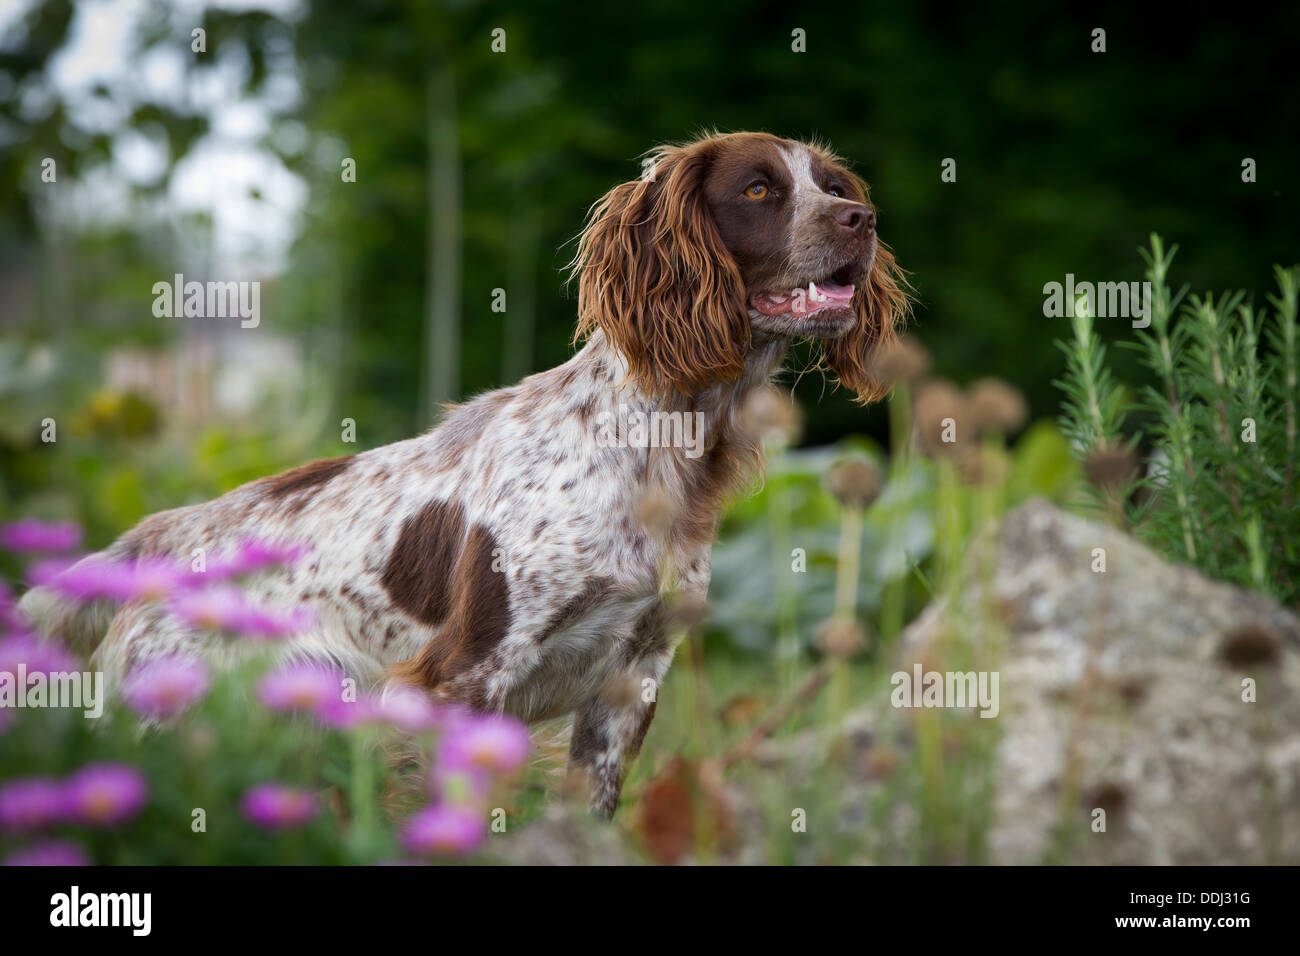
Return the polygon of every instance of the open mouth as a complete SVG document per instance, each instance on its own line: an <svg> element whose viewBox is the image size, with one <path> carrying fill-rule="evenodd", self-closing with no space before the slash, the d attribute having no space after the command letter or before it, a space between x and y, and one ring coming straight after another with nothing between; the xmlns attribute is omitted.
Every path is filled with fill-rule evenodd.
<svg viewBox="0 0 1300 956"><path fill-rule="evenodd" d="M798 318L807 318L827 311L850 308L855 290L854 282L859 271L856 264L850 263L823 279L809 282L807 286L789 290L763 290L751 296L751 303L758 312L768 316L789 315Z"/></svg>

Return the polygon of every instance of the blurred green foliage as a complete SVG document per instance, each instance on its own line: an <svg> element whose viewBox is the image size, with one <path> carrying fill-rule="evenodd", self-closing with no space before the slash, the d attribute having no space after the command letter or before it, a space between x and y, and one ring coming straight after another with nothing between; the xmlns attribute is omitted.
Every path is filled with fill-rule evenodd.
<svg viewBox="0 0 1300 956"><path fill-rule="evenodd" d="M459 395L502 385L567 357L576 304L561 275L588 206L613 185L637 176L643 150L708 129L755 129L826 140L871 182L883 233L918 290L916 334L934 356L934 371L959 383L996 375L1021 387L1035 419L1055 413L1062 360L1051 345L1069 325L1042 315L1045 282L1139 279L1132 253L1152 230L1184 244L1179 266L1199 290L1268 286L1267 263L1294 260L1296 95L1278 69L1291 59L1300 6L1226 24L1116 3L1083 16L1025 1L964 10L933 2L870 9L844 1L810 7L730 1L579 8L554 0L515 4L469 0L314 0L283 21L258 11L206 9L198 20L165 0L151 0L126 56L136 63L158 48L183 52L175 86L152 88L130 72L91 91L103 112L75 108L50 87L49 68L91 2L35 0L0 42L0 512L80 520L97 547L149 512L200 500L313 457L346 452L335 423L355 418L361 448L409 436L435 417L426 398L432 226L451 212L431 204L431 119L450 114L432 79L452 81L461 215ZM293 336L309 361L303 399L197 423L127 388L105 388L105 357L116 349L158 350L182 336L180 324L152 316L152 283L211 258L212 217L168 207L169 192L185 159L216 132L190 95L234 62L244 94L263 98L269 122L261 143L310 190L285 270L267 284L260 335ZM708 682L684 665L672 670L660 718L628 785L632 802L669 750L713 755L749 728L720 729L707 707L744 690L772 703L780 678L765 653L791 628L801 664L832 605L841 510L822 483L830 462L847 453L880 459L888 415L883 404L863 411L813 375L795 381L808 449L773 456L762 492L733 504L714 555ZM319 788L337 784L349 760L337 741L253 727L236 684L224 680L180 733L136 739L135 726L117 720L96 736L95 757L129 757L169 790L129 830L91 846L98 862L196 862L219 846L222 861L348 860L328 818L276 843L233 823L197 846L185 843L193 794L228 812L244 787L269 773ZM1013 443L1005 482L953 489L951 474L919 458L897 465L865 518L856 612L876 635L914 617L982 517L1035 493L1061 500L1078 475L1058 430L1039 420ZM822 775L765 790L774 860L982 860L981 745L969 747L972 772L935 783L913 750L851 836L827 830L798 845L789 830L789 801L813 807L837 794ZM5 753L4 765L60 774L93 752L80 714L41 712L41 750ZM60 190L100 175L124 190L131 203L120 220L94 220L88 199L73 222L57 218L39 172L46 156L58 160ZM161 176L126 183L114 150L133 134L162 145L167 161ZM879 640L852 668L854 696L878 699L890 672ZM1136 354L1111 351L1119 381L1145 380ZM786 736L839 716L818 706L785 724ZM271 215L283 201L269 182L247 196ZM194 25L208 30L208 54L188 55ZM1107 53L1090 52L1092 28L1107 29ZM541 813L540 785L528 791L525 817ZM1258 182L1241 181L1242 158L1258 162ZM1131 334L1122 322L1097 329L1109 341ZM490 310L495 288L507 289L508 313ZM805 549L807 572L790 573L793 548ZM807 53L791 52L793 29L807 31ZM957 160L957 182L940 181L945 158ZM59 441L42 441L44 419L58 421ZM341 179L344 158L356 161L356 182ZM496 28L505 30L506 52L491 51Z"/></svg>
<svg viewBox="0 0 1300 956"><path fill-rule="evenodd" d="M800 11L780 4L670 0L629 13L616 6L579 8L553 0L529 3L317 0L283 21L259 11L206 10L209 54L188 56L190 20L163 1L148 6L132 55L169 45L185 51L183 85L199 85L233 60L249 95L268 94L286 63L302 95L273 110L264 142L312 190L297 242L266 327L300 334L331 371L334 403L376 444L411 434L434 416L422 397L430 224L441 212L429 203L429 119L450 105L429 99L433 69L448 69L453 83L464 226L458 392L467 395L564 359L574 316L559 273L588 205L614 184L638 175L637 155L656 142L687 138L702 128L753 128L826 139L872 182L883 231L919 289L918 329L943 374L959 382L992 374L1016 381L1039 416L1055 408L1050 383L1060 362L1050 343L1066 330L1041 317L1042 285L1065 277L1132 279L1132 252L1152 229L1183 242L1198 289L1265 286L1261 263L1288 259L1297 206L1285 186L1298 101L1275 74L1300 21L1297 7L1229 29L1130 5L1111 5L1085 18L1027 3L962 11L931 2L870 10L840 2ZM0 48L0 241L6 260L35 278L34 302L4 302L5 334L102 352L110 343L154 343L167 328L149 315L147 289L209 225L200 215L51 236L38 228L40 158L55 156L65 177L108 168L118 137L139 132L165 144L170 163L163 177L129 186L142 199L162 198L180 161L209 130L206 116L185 99L129 81L96 92L126 109L118 127L96 128L47 89L44 72L85 5L38 1ZM800 381L809 445L864 431L883 438L884 418L835 395L814 403L823 385L815 375ZM495 287L535 314L506 318L489 308ZM1106 28L1108 51L1091 53L1091 30ZM1258 162L1258 183L1241 182L1241 160ZM957 160L957 182L940 182L940 162ZM341 158L357 161L356 183L340 180ZM790 51L794 29L806 30L807 53ZM505 30L506 52L492 52L492 30ZM275 205L268 185L255 198Z"/></svg>
<svg viewBox="0 0 1300 956"><path fill-rule="evenodd" d="M847 456L864 455L879 462L882 454L874 444L852 441L836 447L798 451L774 456L768 463L766 483L758 494L738 500L728 513L713 551L710 592L711 614L705 636L712 646L738 651L778 652L779 629L773 624L773 607L788 601L799 656L811 655L818 627L832 615L840 533L840 507L825 484L832 463ZM932 598L927 581L934 571L938 490L934 462L914 456L892 472L881 494L866 511L863 531L857 615L880 634L882 601L887 583L898 582L905 592L904 620L910 620ZM1010 452L1010 465L1000 492L1007 507L1036 495L1063 503L1078 485L1079 472L1066 443L1052 422L1040 421L1027 429ZM968 528L976 524L976 490L964 489L959 502Z"/></svg>

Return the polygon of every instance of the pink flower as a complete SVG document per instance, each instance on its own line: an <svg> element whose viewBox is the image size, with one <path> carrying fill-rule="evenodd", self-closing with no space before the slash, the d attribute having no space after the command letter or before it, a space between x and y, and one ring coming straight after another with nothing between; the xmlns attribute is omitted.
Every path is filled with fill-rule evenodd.
<svg viewBox="0 0 1300 956"><path fill-rule="evenodd" d="M245 619L249 605L243 591L231 585L184 592L177 595L169 603L169 609L178 618L191 627L203 631L236 631Z"/></svg>
<svg viewBox="0 0 1300 956"><path fill-rule="evenodd" d="M67 799L69 812L80 823L95 826L106 826L120 823L136 815L147 801L147 785L141 774L129 765L102 763L86 766L76 773L67 783Z"/></svg>
<svg viewBox="0 0 1300 956"><path fill-rule="evenodd" d="M24 666L28 674L41 673L69 673L81 670L79 662L56 644L40 640L32 635L19 633L0 639L0 671L16 675L20 664Z"/></svg>
<svg viewBox="0 0 1300 956"><path fill-rule="evenodd" d="M170 603L172 613L191 627L201 630L229 632L253 638L267 639L291 636L307 629L314 623L311 610L303 605L285 612L255 607L238 587L227 584L201 590L183 592L175 596Z"/></svg>
<svg viewBox="0 0 1300 956"><path fill-rule="evenodd" d="M270 709L281 711L302 710L319 712L333 701L342 700L342 691L345 675L340 671L312 663L289 663L265 675L258 684L258 696L262 703Z"/></svg>
<svg viewBox="0 0 1300 956"><path fill-rule="evenodd" d="M70 565L61 559L52 559L35 564L28 574L33 584L47 587L75 600L83 602L104 599L120 603L138 600L158 601L187 586L188 569L167 558L151 557L133 561L119 561L99 555L93 555Z"/></svg>
<svg viewBox="0 0 1300 956"><path fill-rule="evenodd" d="M124 601L144 600L157 601L164 599L174 592L184 589L188 584L188 567L164 557L150 557L141 559L129 565L129 573L123 577L127 586L120 599Z"/></svg>
<svg viewBox="0 0 1300 956"><path fill-rule="evenodd" d="M274 565L292 565L298 563L310 550L304 545L248 539L240 542L231 550L217 556L207 564L206 575L214 579L229 579L244 576Z"/></svg>
<svg viewBox="0 0 1300 956"><path fill-rule="evenodd" d="M241 806L245 817L256 825L270 829L276 829L301 825L310 821L316 814L316 801L313 795L309 792L272 783L262 783L248 790L242 799Z"/></svg>
<svg viewBox="0 0 1300 956"><path fill-rule="evenodd" d="M399 685L387 689L375 704L377 716L401 730L413 734L429 731L442 726L446 715L424 693L411 686Z"/></svg>
<svg viewBox="0 0 1300 956"><path fill-rule="evenodd" d="M449 770L476 770L502 774L516 770L526 759L530 749L530 738L524 725L514 718L495 714L477 714L449 728L439 747L438 765Z"/></svg>
<svg viewBox="0 0 1300 956"><path fill-rule="evenodd" d="M109 592L117 589L120 576L119 564L96 555L84 559L54 558L46 559L33 564L27 571L28 582L33 586L49 588L78 601L89 601L109 597Z"/></svg>
<svg viewBox="0 0 1300 956"><path fill-rule="evenodd" d="M71 842L56 840L48 840L15 852L4 859L2 866L25 866L48 867L92 866L90 859L80 847Z"/></svg>
<svg viewBox="0 0 1300 956"><path fill-rule="evenodd" d="M303 604L287 610L283 610L251 607L237 631L244 637L267 640L293 636L309 630L315 626L316 618L313 610Z"/></svg>
<svg viewBox="0 0 1300 956"><path fill-rule="evenodd" d="M201 661L188 657L171 656L147 661L133 670L123 681L122 694L128 705L143 715L156 718L167 718L188 708L206 693L210 681L208 669Z"/></svg>
<svg viewBox="0 0 1300 956"><path fill-rule="evenodd" d="M13 552L28 553L55 553L75 550L80 546L82 539L81 529L73 523L47 523L28 518L0 526L0 547Z"/></svg>
<svg viewBox="0 0 1300 956"><path fill-rule="evenodd" d="M455 856L465 855L481 844L486 837L487 826L484 814L480 810L445 804L435 804L424 809L411 818L403 829L401 839L403 846L411 852Z"/></svg>
<svg viewBox="0 0 1300 956"><path fill-rule="evenodd" d="M314 708L314 714L325 725L339 729L350 729L375 720L377 716L377 703L372 696L363 695L353 700L345 700L340 692L333 696Z"/></svg>
<svg viewBox="0 0 1300 956"><path fill-rule="evenodd" d="M23 778L10 781L0 788L0 828L13 831L28 831L43 828L64 818L67 807L65 788L58 782L47 778Z"/></svg>
<svg viewBox="0 0 1300 956"><path fill-rule="evenodd" d="M0 633L21 628L23 624L10 588L4 581L0 579Z"/></svg>

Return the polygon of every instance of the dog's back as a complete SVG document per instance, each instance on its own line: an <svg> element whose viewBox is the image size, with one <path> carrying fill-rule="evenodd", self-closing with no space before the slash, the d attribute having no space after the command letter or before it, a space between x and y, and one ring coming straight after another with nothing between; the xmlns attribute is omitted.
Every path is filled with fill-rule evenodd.
<svg viewBox="0 0 1300 956"><path fill-rule="evenodd" d="M270 608L309 607L314 625L284 644L285 653L331 664L366 682L392 676L479 707L507 710L529 719L565 713L609 678L606 667L658 590L658 550L633 521L650 450L598 448L592 441L593 419L604 404L619 400L605 381L603 364L584 351L567 364L451 409L441 426L424 436L345 457L319 461L244 485L214 500L151 515L90 560L133 561L163 556L188 567L201 555L208 561L250 539L301 546L307 554L296 566L268 570L244 582L249 601ZM80 605L44 587L26 594L21 607L41 632L63 638L115 679L149 657L197 648L217 658L239 654L238 643L191 631L159 603L133 602L114 608L101 602ZM690 577L707 586L707 539L689 542Z"/></svg>
<svg viewBox="0 0 1300 956"><path fill-rule="evenodd" d="M394 518L410 511L408 500L418 495L425 502L457 467L454 459L467 449L445 447L456 436L455 416L472 408L472 404L455 410L447 430L350 456L317 461L271 477L252 481L213 500L150 515L104 550L83 560L126 562L166 557L201 574L205 563L251 540L299 545L306 554L297 566L267 569L243 583L249 601L274 608L307 605L317 614L317 625L285 645L292 654L331 662L358 677L376 679L388 662L416 653L428 634L414 635L411 619L398 611L376 583L375 569L383 567L392 549ZM118 676L148 656L197 648L220 657L226 643L187 629L160 605L135 602L116 607L103 600L79 602L48 586L30 589L20 603L20 610L40 633L63 641L83 654L93 654L96 665Z"/></svg>

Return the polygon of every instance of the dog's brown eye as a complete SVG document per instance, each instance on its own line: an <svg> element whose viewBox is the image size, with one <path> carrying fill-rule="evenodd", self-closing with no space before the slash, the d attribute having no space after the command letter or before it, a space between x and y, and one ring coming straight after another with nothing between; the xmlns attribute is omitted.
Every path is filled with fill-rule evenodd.
<svg viewBox="0 0 1300 956"><path fill-rule="evenodd" d="M837 186L832 186L828 188L827 193L831 196L837 198L843 198L843 191Z"/></svg>
<svg viewBox="0 0 1300 956"><path fill-rule="evenodd" d="M756 182L748 187L744 193L748 198L755 199L762 199L766 197L769 191L767 185L759 182Z"/></svg>

